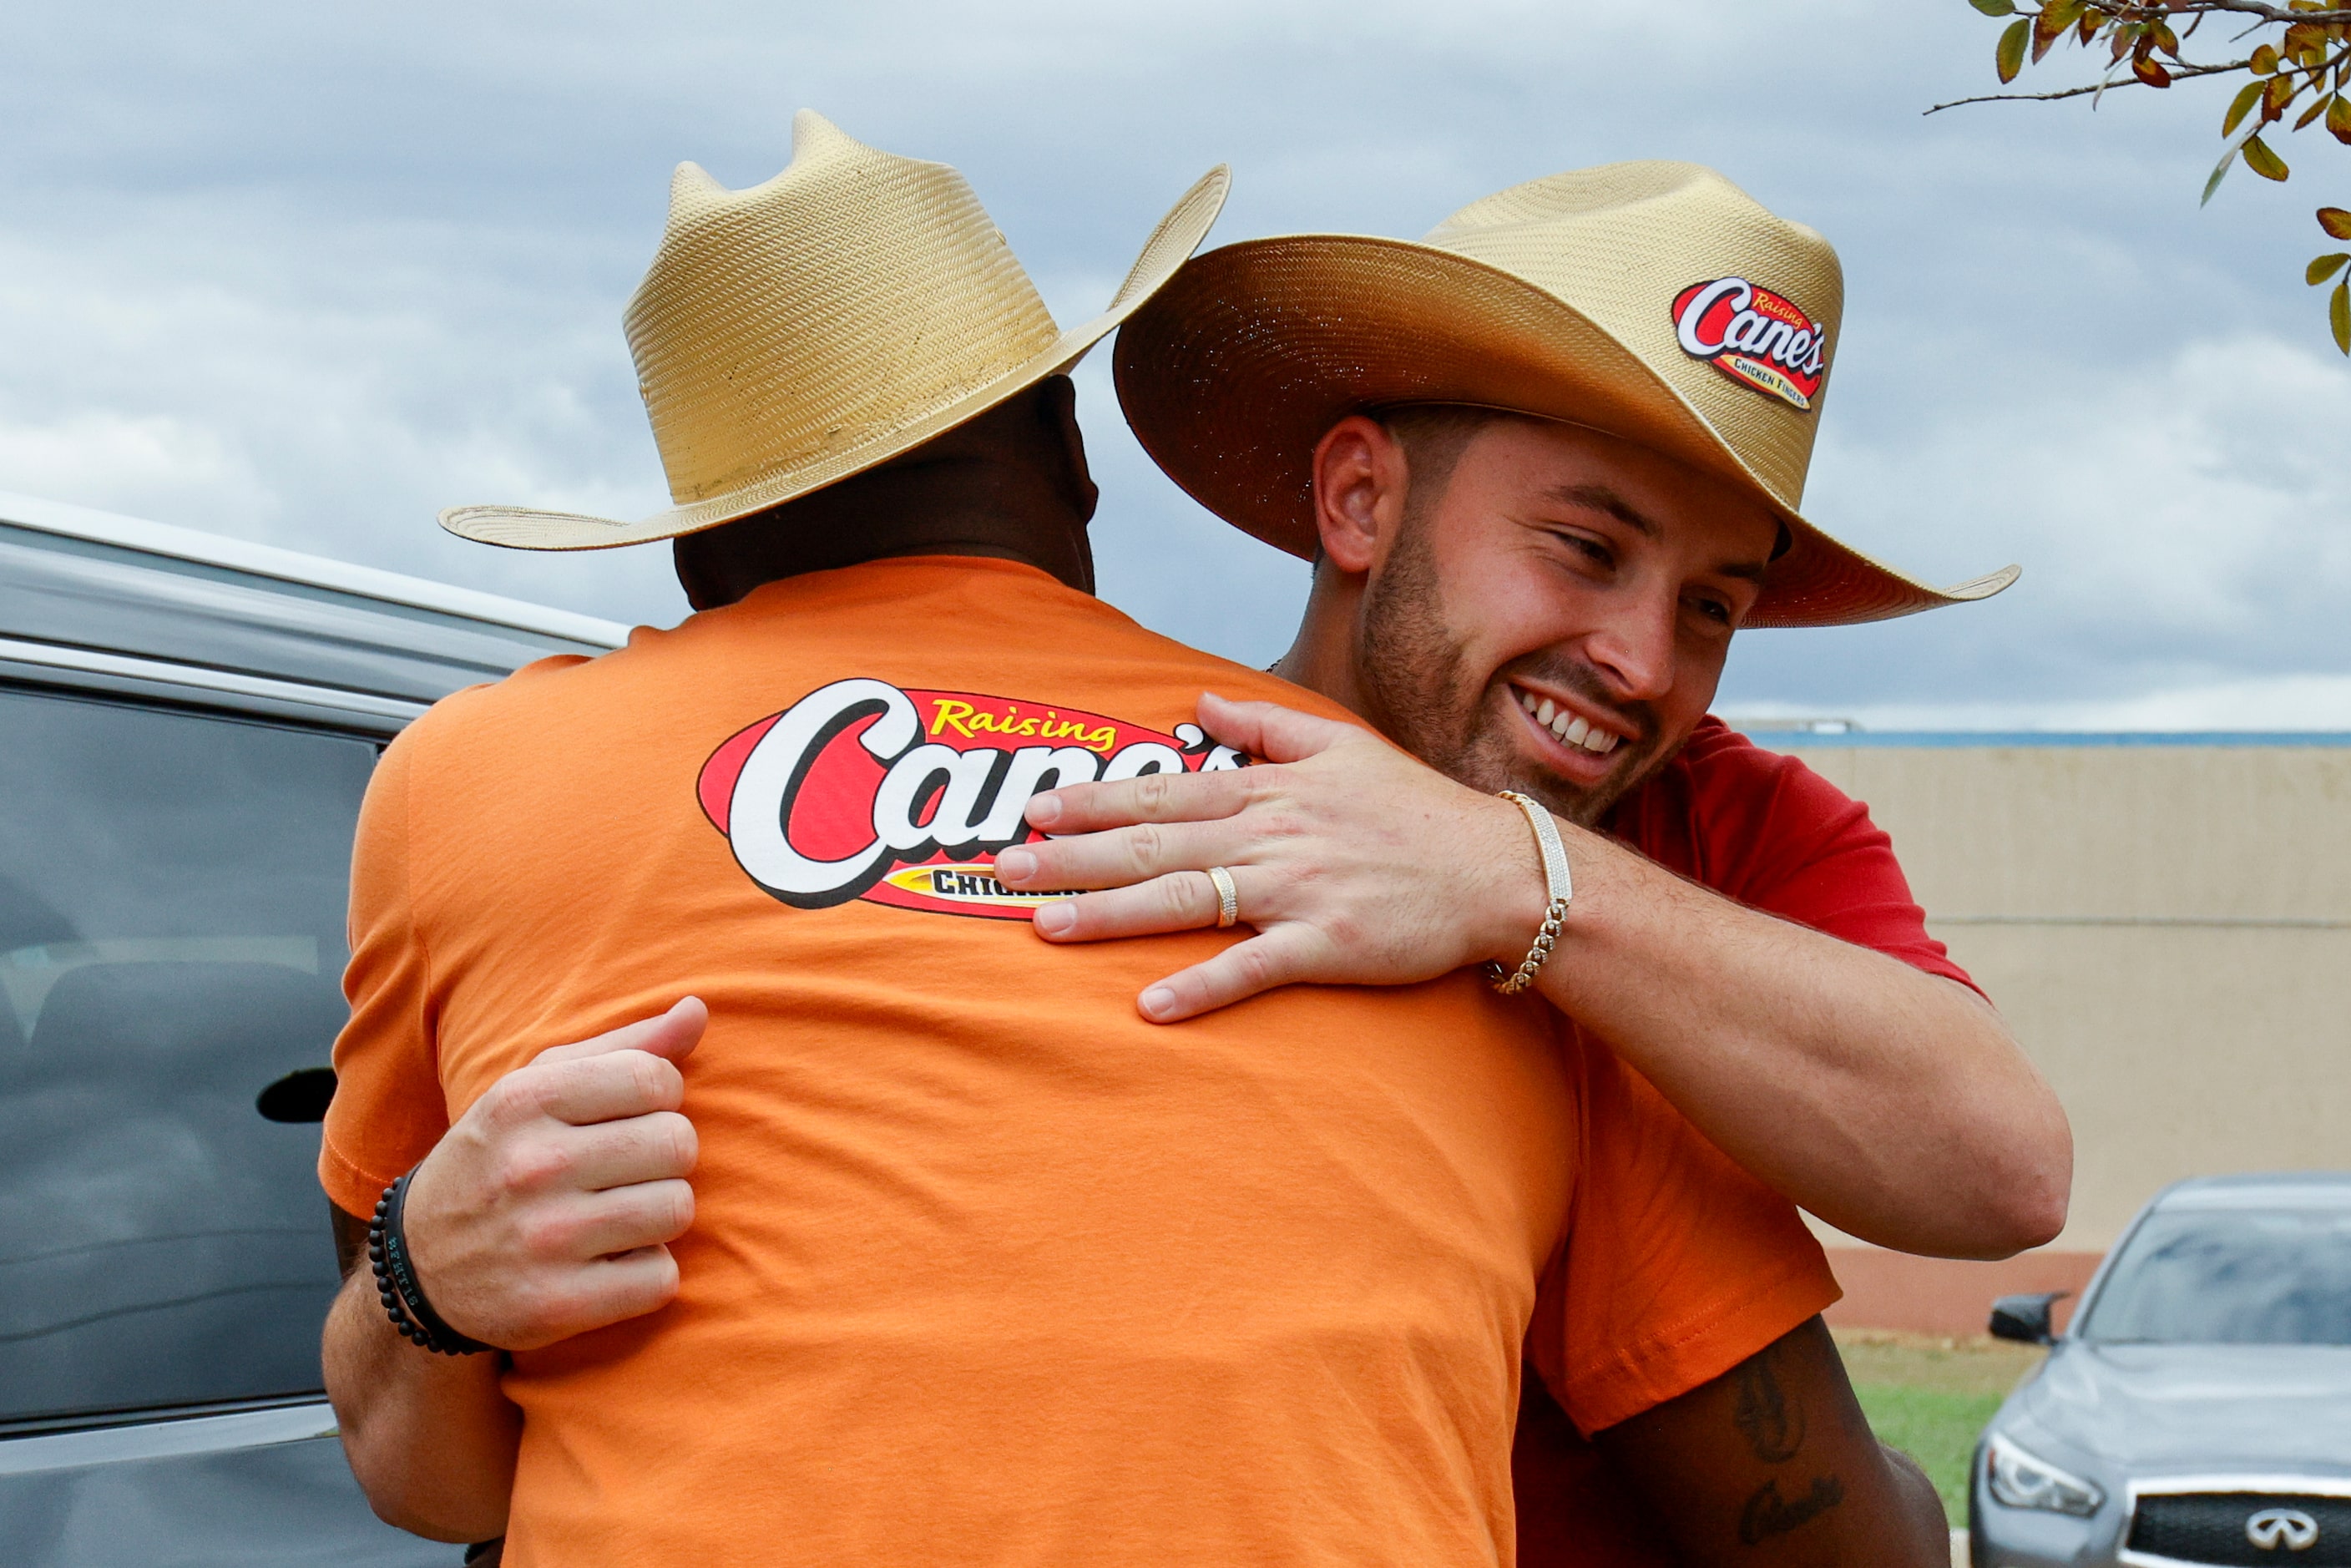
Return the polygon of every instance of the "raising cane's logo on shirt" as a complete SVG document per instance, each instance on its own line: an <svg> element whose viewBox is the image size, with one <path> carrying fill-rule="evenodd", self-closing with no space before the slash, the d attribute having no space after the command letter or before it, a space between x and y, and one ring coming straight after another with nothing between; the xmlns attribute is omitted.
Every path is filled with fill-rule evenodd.
<svg viewBox="0 0 2351 1568"><path fill-rule="evenodd" d="M1828 350L1823 329L1789 298L1735 276L1692 285L1676 297L1672 312L1680 348L1745 385L1782 399L1800 410L1811 411L1827 371Z"/></svg>
<svg viewBox="0 0 2351 1568"><path fill-rule="evenodd" d="M753 881L785 904L814 910L859 898L911 910L1024 919L1038 903L1062 894L1008 890L994 878L993 854L1008 844L1040 837L1021 820L1024 804L1036 793L1071 783L1244 767L1246 759L1186 723L1167 733L1073 708L963 692L902 689L880 680L859 678L835 682L726 738L705 763L696 786L701 807Z"/></svg>

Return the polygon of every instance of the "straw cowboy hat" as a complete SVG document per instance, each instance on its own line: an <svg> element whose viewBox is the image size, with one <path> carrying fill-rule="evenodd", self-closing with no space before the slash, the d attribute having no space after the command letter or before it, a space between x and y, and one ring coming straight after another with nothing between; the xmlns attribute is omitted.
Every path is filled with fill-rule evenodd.
<svg viewBox="0 0 2351 1568"><path fill-rule="evenodd" d="M1830 538L1798 513L1841 311L1843 281L1835 253L1814 231L1776 217L1718 173L1692 164L1642 161L1532 180L1461 209L1418 244L1380 237L1308 234L1229 245L1196 258L1124 327L1115 351L1116 385L1130 424L1156 462L1202 505L1255 536L1302 558L1316 551L1309 464L1319 436L1347 413L1430 402L1478 405L1573 423L1635 442L1740 486L1769 507L1790 535L1746 625L1828 625L1885 619L1993 595L2017 579L2014 566L1939 591L1872 560Z"/></svg>
<svg viewBox="0 0 2351 1568"><path fill-rule="evenodd" d="M949 166L884 154L851 139L820 115L804 110L794 119L793 160L778 176L748 190L728 191L690 162L675 171L665 235L624 314L624 326L674 505L636 521L508 507L467 506L441 513L445 529L480 542L535 549L590 549L663 539L719 525L789 501L899 455L1071 365L1165 283L1201 242L1222 204L1229 179L1221 165L1196 183L1160 224L1102 315L1063 332L962 176Z"/></svg>

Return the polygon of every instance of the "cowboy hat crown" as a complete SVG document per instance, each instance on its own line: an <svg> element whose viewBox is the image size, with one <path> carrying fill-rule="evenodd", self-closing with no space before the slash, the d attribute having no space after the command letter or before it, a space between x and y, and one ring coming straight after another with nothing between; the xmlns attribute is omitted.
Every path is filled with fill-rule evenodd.
<svg viewBox="0 0 2351 1568"><path fill-rule="evenodd" d="M1064 333L963 176L947 165L894 156L858 143L813 110L796 115L791 163L767 183L731 192L691 162L675 170L664 236L624 313L625 329L674 506L636 522L517 507L465 507L442 513L443 527L479 542L546 549L611 548L697 531L781 504L897 456L1068 367L1162 286L1205 237L1228 184L1222 166L1197 182L1162 222L1103 314Z"/></svg>

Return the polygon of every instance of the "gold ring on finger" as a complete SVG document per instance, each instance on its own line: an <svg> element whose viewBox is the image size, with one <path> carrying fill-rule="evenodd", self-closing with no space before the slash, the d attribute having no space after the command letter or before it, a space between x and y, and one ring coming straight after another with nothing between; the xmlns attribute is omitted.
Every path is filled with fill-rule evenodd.
<svg viewBox="0 0 2351 1568"><path fill-rule="evenodd" d="M1217 925L1220 928L1230 927L1238 923L1239 915L1237 888L1228 869L1219 866L1212 866L1206 872L1217 892L1219 906Z"/></svg>

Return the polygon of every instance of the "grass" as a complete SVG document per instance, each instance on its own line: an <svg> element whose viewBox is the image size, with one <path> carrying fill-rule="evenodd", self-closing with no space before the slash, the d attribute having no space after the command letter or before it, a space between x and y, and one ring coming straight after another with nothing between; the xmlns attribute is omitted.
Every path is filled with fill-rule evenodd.
<svg viewBox="0 0 2351 1568"><path fill-rule="evenodd" d="M1872 1331L1841 1331L1835 1335L1861 1404L1879 1438L1915 1458L1936 1485L1956 1529L1964 1525L1970 1460L1975 1440L2011 1389L2042 1361L2041 1349L1980 1337L1952 1339Z"/></svg>

